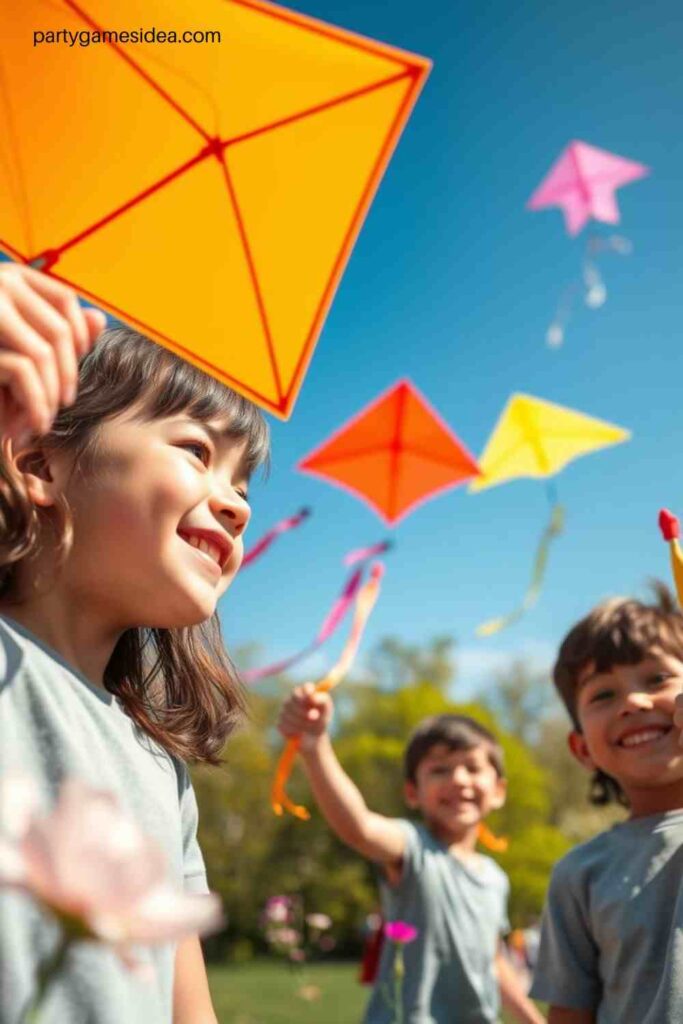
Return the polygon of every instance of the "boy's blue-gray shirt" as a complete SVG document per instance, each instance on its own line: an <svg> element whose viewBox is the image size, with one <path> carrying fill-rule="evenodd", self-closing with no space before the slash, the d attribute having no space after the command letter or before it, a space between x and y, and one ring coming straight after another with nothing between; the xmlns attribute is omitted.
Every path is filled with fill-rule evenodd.
<svg viewBox="0 0 683 1024"><path fill-rule="evenodd" d="M52 805L62 779L75 776L95 788L112 791L137 820L144 832L156 840L167 857L171 879L190 892L207 892L205 869L196 838L197 808L186 767L138 730L113 696L94 686L27 630L7 618L0 618L0 774L15 770L32 778L42 791L46 810ZM139 959L153 967L154 981L141 980L126 970L112 951L92 943L82 943L70 953L62 977L49 992L41 1022L52 1024L171 1024L174 948L171 944L139 950ZM34 987L36 967L55 945L56 927L23 892L0 892L0 1024L14 1024Z"/></svg>
<svg viewBox="0 0 683 1024"><path fill-rule="evenodd" d="M418 938L404 947L403 1020L407 1024L487 1024L498 1019L499 992L494 963L501 934L508 930L507 905L509 886L507 876L491 858L477 855L467 862L458 859L422 825L400 820L407 839L400 881L395 886L383 881L381 887L384 919L405 921L418 929ZM383 948L377 981L364 1019L365 1024L390 1024L397 1018L390 1005L395 993L394 970L395 946L386 940Z"/></svg>
<svg viewBox="0 0 683 1024"><path fill-rule="evenodd" d="M683 809L623 822L569 852L556 866L552 875L543 921L541 944L531 995L558 1007L593 1010L598 1024L682 1024L683 1009Z"/></svg>

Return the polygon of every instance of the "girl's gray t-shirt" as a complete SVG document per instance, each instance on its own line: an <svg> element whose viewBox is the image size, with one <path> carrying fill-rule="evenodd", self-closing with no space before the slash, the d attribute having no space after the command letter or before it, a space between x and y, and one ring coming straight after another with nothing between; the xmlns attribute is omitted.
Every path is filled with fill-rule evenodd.
<svg viewBox="0 0 683 1024"><path fill-rule="evenodd" d="M403 1021L408 1024L488 1024L498 1020L499 990L494 964L501 936L509 929L507 910L509 883L506 875L491 858L479 855L466 862L455 857L424 825L402 820L400 824L407 837L401 878L397 885L381 884L383 914L386 921L401 920L418 928L417 938L403 947L405 971L402 987ZM385 940L380 961L378 976L363 1024L393 1024L397 1015L392 1005L396 990L394 969L395 945Z"/></svg>
<svg viewBox="0 0 683 1024"><path fill-rule="evenodd" d="M543 921L540 950L531 995L556 1006L594 1011L597 1024L682 1024L683 1009L683 809L622 822L569 852L553 869Z"/></svg>
<svg viewBox="0 0 683 1024"><path fill-rule="evenodd" d="M94 788L113 792L166 854L171 879L184 890L204 894L207 890L204 862L196 839L197 805L185 765L139 731L114 696L94 686L28 630L6 617L0 617L0 774L15 772L30 776L42 791L46 810L52 806L62 779L76 777ZM138 959L153 968L151 981L130 973L111 950L93 943L81 943L72 950L61 975L48 994L40 1024L171 1024L174 945L139 948ZM24 893L0 890L0 1024L15 1024L34 987L36 968L55 946L57 927Z"/></svg>

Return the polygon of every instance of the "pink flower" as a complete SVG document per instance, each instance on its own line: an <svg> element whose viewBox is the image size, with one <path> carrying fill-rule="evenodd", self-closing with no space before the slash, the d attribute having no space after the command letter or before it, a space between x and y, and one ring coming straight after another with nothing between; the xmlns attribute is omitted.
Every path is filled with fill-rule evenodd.
<svg viewBox="0 0 683 1024"><path fill-rule="evenodd" d="M292 911L291 901L289 897L283 896L273 896L268 899L265 905L264 914L266 921L276 923L283 923L290 920Z"/></svg>
<svg viewBox="0 0 683 1024"><path fill-rule="evenodd" d="M24 778L10 776L0 780L0 884L25 890L59 919L67 931L76 938L89 938L113 944L124 959L130 961L129 945L171 942L184 936L215 930L223 921L218 896L187 895L169 880L165 858L158 846L141 832L135 820L123 809L112 794L95 790L76 780L65 781L52 812L40 815L35 788Z"/></svg>
<svg viewBox="0 0 683 1024"><path fill-rule="evenodd" d="M418 934L418 929L408 923L401 921L393 921L386 924L384 928L385 934L388 939L393 942L402 945L406 944L414 940Z"/></svg>
<svg viewBox="0 0 683 1024"><path fill-rule="evenodd" d="M316 912L306 915L306 922L309 926L311 928L318 931L323 931L329 929L332 925L332 919L326 914Z"/></svg>

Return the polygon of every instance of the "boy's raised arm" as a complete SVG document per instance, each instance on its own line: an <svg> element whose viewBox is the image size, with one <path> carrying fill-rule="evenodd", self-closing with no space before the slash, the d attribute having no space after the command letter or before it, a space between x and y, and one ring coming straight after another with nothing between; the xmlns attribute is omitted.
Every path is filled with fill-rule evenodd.
<svg viewBox="0 0 683 1024"><path fill-rule="evenodd" d="M340 765L327 732L334 708L329 694L318 694L311 683L295 689L283 706L278 724L281 734L287 738L301 736L300 752L316 802L330 826L343 842L371 860L390 865L400 864L405 850L405 835L396 820L371 812L359 790Z"/></svg>

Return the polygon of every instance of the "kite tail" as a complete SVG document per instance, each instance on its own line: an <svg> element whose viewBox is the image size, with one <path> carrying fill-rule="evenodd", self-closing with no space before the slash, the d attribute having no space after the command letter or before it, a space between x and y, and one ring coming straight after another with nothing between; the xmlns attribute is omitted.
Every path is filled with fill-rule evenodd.
<svg viewBox="0 0 683 1024"><path fill-rule="evenodd" d="M679 519L666 509L662 509L659 514L659 526L665 541L669 542L670 548L671 569L676 589L679 605L683 608L683 552L679 543L680 531Z"/></svg>
<svg viewBox="0 0 683 1024"><path fill-rule="evenodd" d="M366 625L379 594L384 566L378 562L372 565L369 579L363 585L358 592L351 631L341 655L328 674L316 684L315 691L321 693L328 692L339 684L350 668L356 655ZM302 820L306 820L311 816L305 807L293 803L287 796L285 788L293 767L300 745L301 737L294 737L289 739L278 763L271 792L271 805L276 815L282 815L285 810Z"/></svg>
<svg viewBox="0 0 683 1024"><path fill-rule="evenodd" d="M311 509L304 507L299 512L292 516L284 519L279 522L262 536L244 555L241 565L241 570L251 564L261 556L273 543L280 535L298 526L311 515Z"/></svg>
<svg viewBox="0 0 683 1024"><path fill-rule="evenodd" d="M533 567L531 580L528 588L520 605L507 615L486 621L478 626L475 635L483 637L492 635L508 627L520 619L529 610L535 605L541 592L551 543L562 532L564 525L564 508L557 503L552 509L550 521L542 533L537 549Z"/></svg>
<svg viewBox="0 0 683 1024"><path fill-rule="evenodd" d="M247 683L255 683L267 677L283 673L294 665L308 657L320 647L332 636L348 613L361 586L368 559L373 556L389 550L392 542L385 541L348 553L344 560L344 565L354 565L361 562L348 576L339 595L328 612L313 641L301 650L277 662L255 669L244 670L242 677Z"/></svg>
<svg viewBox="0 0 683 1024"><path fill-rule="evenodd" d="M574 281L564 289L557 307L554 318L546 333L546 344L552 348L558 348L563 344L566 328L571 316L578 291L582 291L585 305L593 310L599 308L606 302L607 290L597 262L597 256L606 251L611 251L620 255L628 255L633 247L629 239L620 235L603 236L595 233L588 237L585 248L582 265L581 282Z"/></svg>
<svg viewBox="0 0 683 1024"><path fill-rule="evenodd" d="M493 852L506 852L509 846L509 840L505 837L497 837L482 821L477 828L477 841L487 849Z"/></svg>

